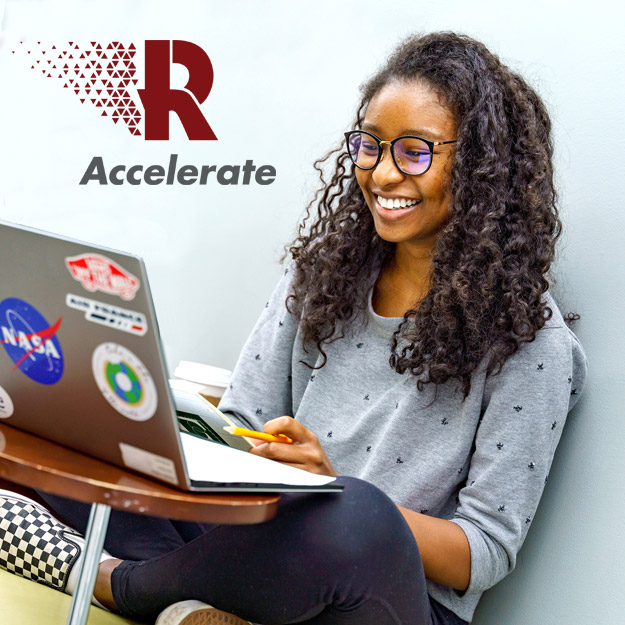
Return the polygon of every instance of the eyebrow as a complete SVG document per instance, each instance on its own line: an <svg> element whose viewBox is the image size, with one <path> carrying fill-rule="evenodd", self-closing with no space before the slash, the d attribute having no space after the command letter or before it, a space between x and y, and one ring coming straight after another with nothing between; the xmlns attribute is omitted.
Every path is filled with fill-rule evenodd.
<svg viewBox="0 0 625 625"><path fill-rule="evenodd" d="M431 138L435 141L441 141L446 140L439 133L429 128L413 128L411 129L402 129L398 136L411 135L427 138ZM365 122L362 126L362 129L375 133L380 133L379 128L373 124Z"/></svg>

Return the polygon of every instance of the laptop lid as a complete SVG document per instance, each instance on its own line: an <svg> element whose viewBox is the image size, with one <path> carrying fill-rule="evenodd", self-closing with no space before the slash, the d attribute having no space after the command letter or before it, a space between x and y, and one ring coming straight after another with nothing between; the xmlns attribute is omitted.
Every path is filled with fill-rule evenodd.
<svg viewBox="0 0 625 625"><path fill-rule="evenodd" d="M330 478L315 475L203 440L184 434L182 438L189 458L185 460L154 309L143 260L137 256L0 221L0 418L11 425L186 490L237 492L320 490L340 490Z"/></svg>

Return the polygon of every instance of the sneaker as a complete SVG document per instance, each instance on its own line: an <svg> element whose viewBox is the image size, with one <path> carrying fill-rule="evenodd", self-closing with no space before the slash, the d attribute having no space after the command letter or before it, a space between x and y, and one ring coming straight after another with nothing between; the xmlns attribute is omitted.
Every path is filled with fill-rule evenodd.
<svg viewBox="0 0 625 625"><path fill-rule="evenodd" d="M0 490L0 568L20 576L65 592L70 572L81 553L82 537L52 516L50 512L34 501L21 495L7 491Z"/></svg>
<svg viewBox="0 0 625 625"><path fill-rule="evenodd" d="M209 605L196 600L186 600L171 605L162 612L157 619L155 625L252 625L248 622L235 615L216 609Z"/></svg>

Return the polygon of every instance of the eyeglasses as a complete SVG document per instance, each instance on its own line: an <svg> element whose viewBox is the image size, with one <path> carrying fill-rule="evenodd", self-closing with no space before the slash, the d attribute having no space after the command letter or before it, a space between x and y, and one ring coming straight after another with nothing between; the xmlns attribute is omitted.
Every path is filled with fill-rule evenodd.
<svg viewBox="0 0 625 625"><path fill-rule="evenodd" d="M431 166L434 146L454 143L458 140L433 142L417 136L401 136L391 141L383 141L368 131L354 130L345 133L348 152L354 164L362 170L371 170L377 166L381 158L383 144L389 145L393 160L398 169L406 175L417 176L426 173Z"/></svg>

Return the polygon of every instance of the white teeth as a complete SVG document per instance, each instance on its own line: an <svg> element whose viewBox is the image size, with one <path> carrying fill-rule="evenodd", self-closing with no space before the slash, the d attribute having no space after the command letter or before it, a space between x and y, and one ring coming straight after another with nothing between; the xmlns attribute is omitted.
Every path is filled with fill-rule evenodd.
<svg viewBox="0 0 625 625"><path fill-rule="evenodd" d="M414 199L410 200L405 198L397 198L393 199L389 198L384 198L380 196L376 196L378 202L383 208L390 209L395 209L413 206L419 203L419 200Z"/></svg>

